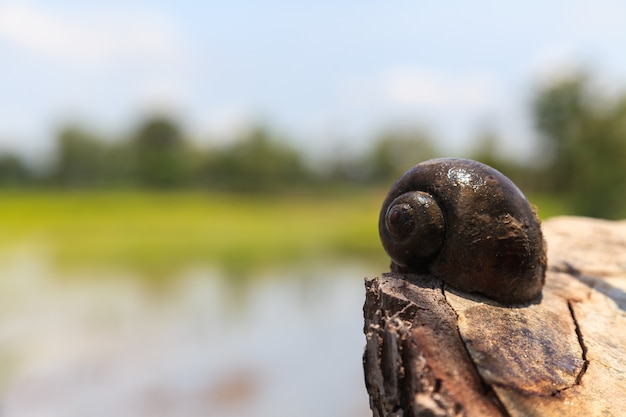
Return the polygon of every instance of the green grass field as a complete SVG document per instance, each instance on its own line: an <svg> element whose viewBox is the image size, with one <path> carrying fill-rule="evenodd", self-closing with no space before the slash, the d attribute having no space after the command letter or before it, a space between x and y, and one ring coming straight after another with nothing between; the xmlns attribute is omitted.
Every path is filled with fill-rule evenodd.
<svg viewBox="0 0 626 417"><path fill-rule="evenodd" d="M387 261L378 239L377 226L378 213L385 190L377 192L350 193L346 195L265 197L193 192L153 193L149 192L69 192L65 191L31 192L0 192L0 250L5 251L23 244L40 246L58 268L127 268L148 276L171 275L183 268L197 264L217 266L230 275L244 276L262 269L296 262L354 258L386 266ZM531 200L540 206L540 215L545 218L564 210L556 203L545 199Z"/></svg>

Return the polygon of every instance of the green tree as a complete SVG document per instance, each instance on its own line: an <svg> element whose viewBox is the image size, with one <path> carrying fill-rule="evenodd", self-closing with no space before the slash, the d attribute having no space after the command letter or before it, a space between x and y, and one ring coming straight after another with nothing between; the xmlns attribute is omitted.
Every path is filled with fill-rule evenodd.
<svg viewBox="0 0 626 417"><path fill-rule="evenodd" d="M106 159L106 147L98 138L81 128L74 126L69 126L61 130L57 138L57 154L56 163L51 176L54 182L62 186L75 187L88 187L100 185L105 181L107 168Z"/></svg>
<svg viewBox="0 0 626 417"><path fill-rule="evenodd" d="M356 172L364 180L371 182L388 182L396 179L409 168L419 163L437 156L437 152L430 137L421 130L390 130L385 132L378 138L370 152L366 154Z"/></svg>
<svg viewBox="0 0 626 417"><path fill-rule="evenodd" d="M209 185L217 188L251 192L264 191L271 191L306 184L310 179L310 174L304 165L298 152L282 141L273 138L268 130L258 126L240 139L229 146L213 150L205 163L204 175Z"/></svg>
<svg viewBox="0 0 626 417"><path fill-rule="evenodd" d="M2 153L0 156L0 186L22 186L31 181L32 177L30 171L19 157L10 153Z"/></svg>
<svg viewBox="0 0 626 417"><path fill-rule="evenodd" d="M533 103L533 113L536 126L544 141L544 151L551 156L549 165L541 173L544 190L555 193L569 200L579 214L598 217L615 218L626 215L626 172L623 167L626 156L626 95L616 102L595 93L588 77L579 74L571 78L562 80L538 91Z"/></svg>
<svg viewBox="0 0 626 417"><path fill-rule="evenodd" d="M191 169L189 162L187 145L180 127L173 121L164 117L154 117L144 122L139 128L132 140L136 158L136 177L141 185L152 187L168 187L181 186L188 181Z"/></svg>

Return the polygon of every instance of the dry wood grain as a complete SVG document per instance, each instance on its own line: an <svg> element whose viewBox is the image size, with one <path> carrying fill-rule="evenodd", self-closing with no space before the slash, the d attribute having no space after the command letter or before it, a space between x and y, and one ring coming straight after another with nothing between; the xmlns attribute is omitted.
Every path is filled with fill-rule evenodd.
<svg viewBox="0 0 626 417"><path fill-rule="evenodd" d="M548 244L549 269L542 298L538 302L512 307L503 306L481 297L453 291L432 277L407 274L387 274L366 281L366 300L364 308L366 343L364 358L365 379L374 416L623 416L626 404L626 222L612 222L580 218L557 218L544 223L543 228Z"/></svg>

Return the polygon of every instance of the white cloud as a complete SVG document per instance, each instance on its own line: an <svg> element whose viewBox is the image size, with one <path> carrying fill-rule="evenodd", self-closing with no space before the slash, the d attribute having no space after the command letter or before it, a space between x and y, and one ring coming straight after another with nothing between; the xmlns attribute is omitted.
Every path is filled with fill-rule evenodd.
<svg viewBox="0 0 626 417"><path fill-rule="evenodd" d="M519 110L519 95L501 74L486 71L440 70L406 66L391 66L377 74L354 76L347 79L340 85L338 102L343 106L335 111L340 115L344 113L348 132L356 119L365 128L356 135L354 140L359 140L382 128L396 125L424 129L440 142L441 149L467 149L476 132L490 127L500 132L498 120L516 120ZM518 126L509 123L503 131L505 138L516 134L510 132Z"/></svg>
<svg viewBox="0 0 626 417"><path fill-rule="evenodd" d="M477 75L457 74L453 75L414 68L399 68L388 71L383 77L383 96L389 103L402 106L419 107L434 109L467 107L480 108L488 107L497 101L497 93L493 83L483 76Z"/></svg>
<svg viewBox="0 0 626 417"><path fill-rule="evenodd" d="M131 59L160 62L182 59L183 43L179 34L172 22L164 17L153 14L133 13L126 10L110 11L93 11L77 13L58 13L35 6L15 3L0 4L0 37L14 46L48 58L53 58L81 65L94 66L106 66L124 60Z"/></svg>

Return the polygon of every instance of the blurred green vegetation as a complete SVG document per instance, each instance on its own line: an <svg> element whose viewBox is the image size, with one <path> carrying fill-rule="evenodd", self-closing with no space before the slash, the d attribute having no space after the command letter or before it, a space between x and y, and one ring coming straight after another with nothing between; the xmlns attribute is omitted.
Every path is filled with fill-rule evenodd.
<svg viewBox="0 0 626 417"><path fill-rule="evenodd" d="M376 191L330 195L299 195L267 197L247 194L157 191L97 191L77 192L56 190L43 192L5 191L0 193L0 250L5 252L21 245L36 245L59 268L73 269L96 268L122 268L154 280L171 278L184 269L195 266L215 266L231 278L245 278L268 268L306 262L344 261L350 259L371 263L375 270L386 270L388 260L380 246L377 227L378 213L386 190L381 188ZM564 208L545 196L537 199L531 196L529 200L540 207L540 217L547 218Z"/></svg>
<svg viewBox="0 0 626 417"><path fill-rule="evenodd" d="M209 141L212 145L201 147L189 138L183 127L170 117L158 116L145 120L129 133L120 137L101 135L79 125L65 126L57 135L54 159L46 168L30 166L17 155L6 152L0 155L0 187L7 189L138 190L201 190L211 192L232 192L270 195L296 193L332 194L332 190L364 190L388 186L403 172L419 161L451 154L437 147L437 138L421 129L387 129L372 140L372 146L362 153L330 156L313 160L289 143L295 143L264 126L258 126L229 141ZM474 148L455 156L469 157L489 164L511 178L526 194L548 195L561 201L568 214L610 218L626 218L626 172L623 167L626 159L626 94L618 92L604 93L586 73L580 72L536 88L530 104L530 110L539 140L535 156L525 161L506 159L499 148L505 141L489 130L476 134Z"/></svg>
<svg viewBox="0 0 626 417"><path fill-rule="evenodd" d="M301 261L352 257L373 262L383 269L387 262L378 242L376 218L385 193L395 179L415 163L447 154L437 147L437 139L424 130L390 129L380 134L366 152L312 160L288 143L294 143L261 125L222 145L199 147L175 120L165 117L151 117L123 137L107 137L80 126L67 126L58 132L54 160L46 167L33 167L16 155L6 152L0 156L0 248L39 241L58 265L68 267L97 265L134 268L153 276L166 276L193 264L216 265L232 276L244 276L259 269ZM529 197L543 219L560 214L583 215L610 218L626 218L626 93L601 94L591 78L582 72L537 88L530 107L540 140L535 159L522 163L505 159L497 149L502 140L490 130L478 133L474 148L462 155L485 162L509 176Z"/></svg>
<svg viewBox="0 0 626 417"><path fill-rule="evenodd" d="M549 158L543 171L543 181L538 181L534 186L539 192L553 193L568 201L577 213L594 217L621 218L626 216L626 94L622 93L602 94L602 90L595 86L587 74L580 73L575 76L547 86L536 95L533 105L533 113L536 126L543 139L542 149Z"/></svg>
<svg viewBox="0 0 626 417"><path fill-rule="evenodd" d="M377 192L320 198L312 196L284 196L268 199L262 196L191 191L181 192L165 192L91 191L87 192L53 191L42 192L7 191L0 193L0 246L3 250L23 244L41 246L58 268L127 268L150 277L171 277L181 270L195 265L216 266L232 277L240 277L275 266L301 262L352 258L387 264L379 247L376 224L380 202L383 196Z"/></svg>

